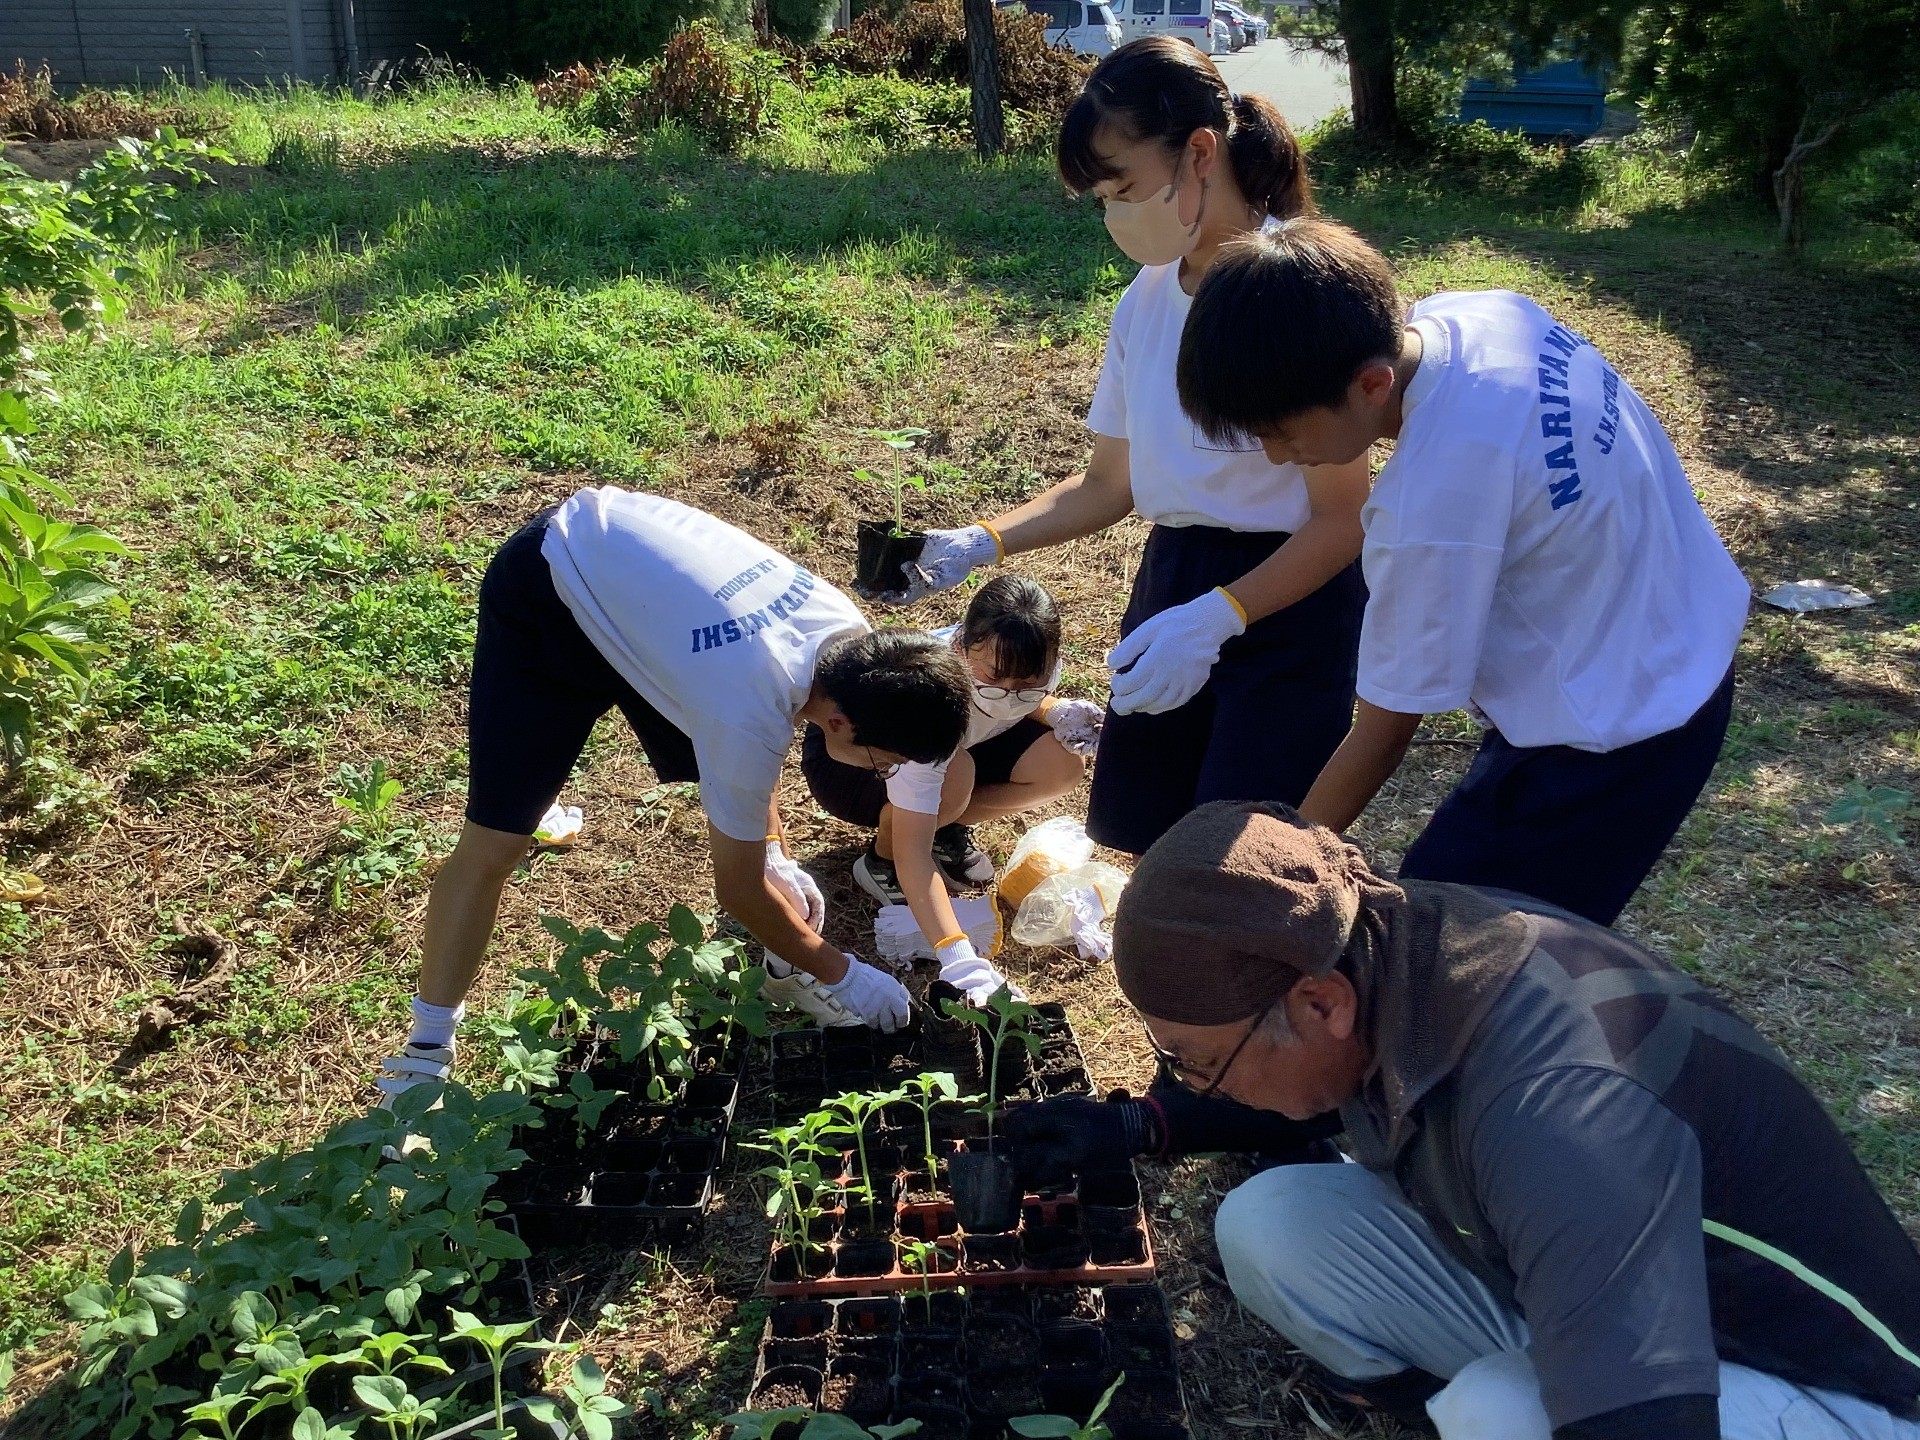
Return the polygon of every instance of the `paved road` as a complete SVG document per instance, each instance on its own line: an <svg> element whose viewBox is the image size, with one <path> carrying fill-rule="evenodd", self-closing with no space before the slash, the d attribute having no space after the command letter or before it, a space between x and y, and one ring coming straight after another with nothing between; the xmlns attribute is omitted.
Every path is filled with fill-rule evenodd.
<svg viewBox="0 0 1920 1440"><path fill-rule="evenodd" d="M1230 85L1239 91L1260 94L1275 102L1296 131L1304 131L1336 109L1350 104L1346 67L1317 54L1295 48L1283 38L1270 38L1235 54L1216 57L1216 63Z"/></svg>

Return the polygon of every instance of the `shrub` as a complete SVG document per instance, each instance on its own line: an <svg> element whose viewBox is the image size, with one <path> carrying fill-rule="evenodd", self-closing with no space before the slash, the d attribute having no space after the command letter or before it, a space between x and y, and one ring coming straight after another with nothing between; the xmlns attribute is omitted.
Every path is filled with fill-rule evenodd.
<svg viewBox="0 0 1920 1440"><path fill-rule="evenodd" d="M49 142L127 136L151 136L166 126L188 131L192 115L172 107L156 108L110 92L87 91L70 101L56 94L49 66L30 71L18 59L11 74L0 69L0 138Z"/></svg>
<svg viewBox="0 0 1920 1440"><path fill-rule="evenodd" d="M731 149L763 132L767 122L767 104L785 63L776 53L731 42L711 22L697 21L674 34L659 59L641 68L615 63L590 66L579 63L553 73L534 87L539 104L571 113L579 121L610 131L641 131L669 122L682 123L722 149Z"/></svg>
<svg viewBox="0 0 1920 1440"><path fill-rule="evenodd" d="M970 79L963 14L958 0L925 0L911 5L895 19L876 8L857 17L849 31L809 49L809 63L870 75L891 73L910 80L966 85ZM1046 43L1045 17L1018 9L995 8L994 21L1000 56L1002 98L1008 106L1032 115L1031 133L1050 135L1092 70L1092 61Z"/></svg>
<svg viewBox="0 0 1920 1440"><path fill-rule="evenodd" d="M648 84L635 101L635 113L655 125L674 120L688 126L724 150L762 133L768 98L785 65L775 53L729 43L710 22L697 22L676 33L651 71Z"/></svg>

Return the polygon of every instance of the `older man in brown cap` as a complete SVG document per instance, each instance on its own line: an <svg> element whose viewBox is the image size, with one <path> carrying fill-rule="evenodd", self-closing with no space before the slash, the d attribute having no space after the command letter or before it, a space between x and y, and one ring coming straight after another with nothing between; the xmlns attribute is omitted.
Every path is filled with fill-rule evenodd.
<svg viewBox="0 0 1920 1440"><path fill-rule="evenodd" d="M1446 1440L1920 1440L1920 1257L1823 1109L1763 1038L1696 982L1613 932L1539 903L1446 884L1379 880L1355 848L1274 804L1220 802L1188 815L1142 858L1115 920L1116 974L1166 1066L1190 1089L1302 1120L1337 1110L1352 1163L1296 1165L1262 1172L1227 1196L1215 1224L1224 1269L1237 1297L1368 1403L1432 1422ZM1013 1128L1017 1153L1072 1148L1041 1104Z"/></svg>

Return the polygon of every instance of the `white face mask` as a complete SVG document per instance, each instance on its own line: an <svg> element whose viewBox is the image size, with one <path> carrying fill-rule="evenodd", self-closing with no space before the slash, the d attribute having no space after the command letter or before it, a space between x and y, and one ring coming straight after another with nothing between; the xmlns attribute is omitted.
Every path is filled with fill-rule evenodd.
<svg viewBox="0 0 1920 1440"><path fill-rule="evenodd" d="M1164 265L1185 257L1195 248L1204 212L1206 187L1203 180L1200 213L1190 227L1179 219L1178 190L1179 168L1177 164L1174 181L1146 200L1134 202L1107 200L1104 207L1104 221L1117 246L1130 258L1141 265Z"/></svg>

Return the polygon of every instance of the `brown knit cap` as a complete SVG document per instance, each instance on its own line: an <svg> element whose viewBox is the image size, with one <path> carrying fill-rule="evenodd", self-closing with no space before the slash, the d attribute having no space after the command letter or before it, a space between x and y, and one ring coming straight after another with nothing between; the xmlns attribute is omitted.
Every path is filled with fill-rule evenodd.
<svg viewBox="0 0 1920 1440"><path fill-rule="evenodd" d="M1303 822L1291 808L1278 803L1221 801L1198 807L1165 833L1142 858L1122 894L1115 920L1114 961L1121 990L1141 1014L1179 1024L1222 1025L1251 1018L1303 976L1330 972L1346 946L1362 903L1390 904L1405 900L1402 890L1372 873L1361 852L1332 831Z"/></svg>

